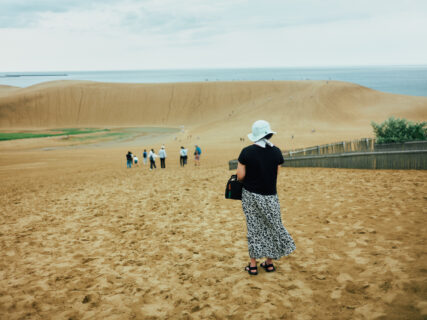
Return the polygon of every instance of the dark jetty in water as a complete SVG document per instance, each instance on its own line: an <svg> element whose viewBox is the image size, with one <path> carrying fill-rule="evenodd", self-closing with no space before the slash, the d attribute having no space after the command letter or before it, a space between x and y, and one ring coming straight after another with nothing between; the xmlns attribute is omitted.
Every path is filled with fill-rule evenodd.
<svg viewBox="0 0 427 320"><path fill-rule="evenodd" d="M62 73L39 73L41 74L35 73L28 74L22 73L18 74L10 74L0 75L0 77L38 77L61 76L68 76L68 74Z"/></svg>

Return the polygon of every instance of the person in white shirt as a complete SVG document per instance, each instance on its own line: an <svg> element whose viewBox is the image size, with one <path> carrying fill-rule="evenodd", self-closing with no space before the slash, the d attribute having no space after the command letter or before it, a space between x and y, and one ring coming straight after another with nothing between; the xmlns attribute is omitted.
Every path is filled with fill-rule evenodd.
<svg viewBox="0 0 427 320"><path fill-rule="evenodd" d="M187 162L187 149L186 149L182 146L181 145L180 156L180 163L181 167L184 167Z"/></svg>
<svg viewBox="0 0 427 320"><path fill-rule="evenodd" d="M156 167L156 165L155 160L157 156L154 151L155 150L151 149L149 154L150 166L150 170L155 169Z"/></svg>
<svg viewBox="0 0 427 320"><path fill-rule="evenodd" d="M164 147L163 145L159 151L159 156L161 164L161 168L165 168L165 166L166 152Z"/></svg>
<svg viewBox="0 0 427 320"><path fill-rule="evenodd" d="M139 167L138 161L138 157L135 155L134 154L133 160L136 167Z"/></svg>

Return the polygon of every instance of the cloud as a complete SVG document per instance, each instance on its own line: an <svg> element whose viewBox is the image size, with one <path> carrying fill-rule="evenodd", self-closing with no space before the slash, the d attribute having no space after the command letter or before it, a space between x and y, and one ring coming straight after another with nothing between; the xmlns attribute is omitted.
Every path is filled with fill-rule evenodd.
<svg viewBox="0 0 427 320"><path fill-rule="evenodd" d="M427 63L427 49L422 39L427 38L427 1L421 0L398 1L394 0L359 0L355 2L336 0L267 0L263 1L251 0L92 0L55 0L34 1L28 0L0 0L0 43L8 43L7 47L0 51L0 70L35 69L88 69L218 67L317 65L395 63Z"/></svg>
<svg viewBox="0 0 427 320"><path fill-rule="evenodd" d="M21 28L39 29L41 33L51 30L76 33L89 33L101 35L106 37L133 36L141 38L156 38L173 45L186 45L191 42L198 43L204 43L213 36L226 32L232 25L224 19L219 19L230 9L243 1L239 0L232 1L218 0L212 4L195 0L187 0L180 2L166 0L160 1L147 0L143 1L127 0L125 1L94 1L89 5L83 1L65 1L61 2L45 1L38 5L25 5L23 1L11 2L1 8L8 19L3 18L0 22L0 28L6 29Z"/></svg>
<svg viewBox="0 0 427 320"><path fill-rule="evenodd" d="M42 0L38 1L30 0L0 0L0 28L16 28L32 27L36 25L42 14L47 12L58 13L75 10L75 8L92 10L99 4L107 4L113 2L113 0L94 0L90 1L78 0Z"/></svg>
<svg viewBox="0 0 427 320"><path fill-rule="evenodd" d="M215 33L220 34L242 30L275 29L303 25L314 25L341 21L369 19L395 13L400 13L408 11L419 12L427 8L427 1L419 0L396 1L374 0L359 0L353 3L340 0L324 0L320 1L312 0L265 0L261 2L256 0L218 0L214 1L190 0L78 0L0 0L0 28L23 28L28 27L35 28L40 27L81 31L83 30L100 32L104 30L111 33L113 28L119 32L128 32L137 34L150 33L166 35L192 31L201 37L208 37Z"/></svg>

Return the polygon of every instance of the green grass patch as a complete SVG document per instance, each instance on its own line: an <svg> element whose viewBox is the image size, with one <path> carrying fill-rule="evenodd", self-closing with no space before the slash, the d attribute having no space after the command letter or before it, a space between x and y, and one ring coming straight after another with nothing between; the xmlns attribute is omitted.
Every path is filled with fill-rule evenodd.
<svg viewBox="0 0 427 320"><path fill-rule="evenodd" d="M123 139L153 134L165 134L177 132L180 130L176 128L148 127L131 127L129 128L110 129L88 128L59 128L46 130L19 132L0 132L0 141L23 139L38 138L61 136L70 136L71 140L82 141L88 141L98 139ZM83 136L76 137L79 135L85 135Z"/></svg>
<svg viewBox="0 0 427 320"><path fill-rule="evenodd" d="M49 134L45 134L27 133L0 133L0 141L11 140L21 139L38 138L52 136Z"/></svg>
<svg viewBox="0 0 427 320"><path fill-rule="evenodd" d="M102 134L98 135L94 135L80 136L73 136L72 139L74 141L82 141L80 142L93 140L112 139L118 139L127 137L131 135L130 133L122 132L109 132Z"/></svg>
<svg viewBox="0 0 427 320"><path fill-rule="evenodd" d="M46 131L40 132L16 132L0 133L0 141L12 140L23 139L38 138L58 136L69 135L74 135L89 134L101 132L106 132L110 131L107 129L83 128L67 128L63 129L54 129Z"/></svg>

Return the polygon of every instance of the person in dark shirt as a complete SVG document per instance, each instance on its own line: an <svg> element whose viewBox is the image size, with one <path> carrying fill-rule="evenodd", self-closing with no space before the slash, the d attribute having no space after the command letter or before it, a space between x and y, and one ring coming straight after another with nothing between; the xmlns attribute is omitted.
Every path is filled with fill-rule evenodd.
<svg viewBox="0 0 427 320"><path fill-rule="evenodd" d="M143 160L144 166L147 162L147 157L148 155L146 149L144 149L143 154Z"/></svg>
<svg viewBox="0 0 427 320"><path fill-rule="evenodd" d="M276 270L272 260L288 255L294 251L296 247L292 238L282 223L280 208L276 187L279 168L284 161L281 150L272 144L269 139L276 133L271 130L269 123L263 120L257 120L252 127L252 133L248 134L249 139L255 143L241 150L238 160L237 177L243 183L242 198L242 206L246 218L248 247L250 262L244 269L251 275L258 275L257 260L266 257L266 260L259 265L268 272L273 272Z"/></svg>
<svg viewBox="0 0 427 320"><path fill-rule="evenodd" d="M127 168L131 168L132 166L133 159L133 155L129 150L128 153L126 155L127 164Z"/></svg>

